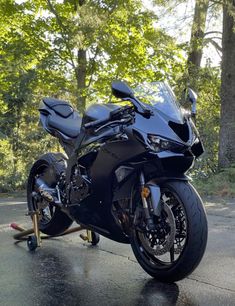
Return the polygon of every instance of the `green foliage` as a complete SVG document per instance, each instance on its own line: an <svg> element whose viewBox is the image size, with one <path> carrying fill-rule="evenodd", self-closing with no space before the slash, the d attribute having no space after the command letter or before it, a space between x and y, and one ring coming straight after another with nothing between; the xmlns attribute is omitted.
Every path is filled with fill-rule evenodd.
<svg viewBox="0 0 235 306"><path fill-rule="evenodd" d="M220 114L220 87L221 83L220 74L220 69L213 67L211 67L209 63L206 67L200 69L196 78L190 81L195 85L191 88L199 93L197 105L197 113L196 126L198 129L205 148L205 152L199 159L195 161L195 164L192 170L190 170L190 174L193 178L202 179L209 176L217 171L218 159L219 124ZM183 103L183 99L182 94L185 88L189 86L188 82L189 82L188 76L185 72L183 75L179 74L175 87L175 91L177 95L182 102L183 107L190 111L192 105Z"/></svg>
<svg viewBox="0 0 235 306"><path fill-rule="evenodd" d="M184 62L180 48L178 48L173 39L154 27L156 17L153 13L143 9L141 1L132 0L124 1L105 0L101 1L42 1L38 0L30 1L10 1L0 0L0 70L0 99L1 163L1 174L0 189L4 191L24 186L30 165L41 153L52 150L59 150L55 140L37 127L38 117L37 106L43 96L51 96L67 99L78 106L77 101L78 93L82 91L85 96L89 96L87 104L99 100L108 101L110 97L110 84L113 79L125 79L134 85L144 80L153 80L165 78L173 79L178 72L182 70ZM86 63L85 88L78 88L79 77L76 73L80 65L78 51L82 49L86 51Z"/></svg>
<svg viewBox="0 0 235 306"><path fill-rule="evenodd" d="M7 191L10 189L9 186L9 177L11 181L13 177L13 169L12 164L13 166L13 161L14 157L11 150L11 147L8 140L4 139L0 139L0 187L1 185L0 191L2 192Z"/></svg>
<svg viewBox="0 0 235 306"><path fill-rule="evenodd" d="M208 67L201 69L199 77L197 81L197 85L199 92L198 107L197 122L197 126L199 130L201 137L205 147L205 152L203 156L196 162L194 170L194 174L198 177L202 177L207 176L217 171L218 159L218 151L219 129L220 107L220 98L219 94L220 88L220 73L219 69Z"/></svg>
<svg viewBox="0 0 235 306"><path fill-rule="evenodd" d="M6 191L24 187L29 169L35 159L45 152L59 150L57 141L38 127L38 105L43 96L51 96L68 100L82 111L83 109L78 99L79 94L85 96L87 105L98 101L107 102L111 99L110 85L112 80L117 79L127 80L132 86L144 81L168 80L175 88L179 96L187 83L185 75L186 66L185 51L182 46L178 46L175 40L155 25L157 18L152 12L144 9L140 0L130 0L124 1L108 0L66 1L46 0L10 1L0 0L0 153L0 191ZM200 94L198 116L198 124L207 152L202 160L196 164L195 176L207 176L216 169L217 156L219 105L219 92L220 80L218 71L210 67L201 70L200 77L196 79ZM85 66L85 86L81 87L78 82L80 77L77 72L81 64L79 56L79 50L85 50L86 57Z"/></svg>
<svg viewBox="0 0 235 306"><path fill-rule="evenodd" d="M194 182L199 191L202 195L215 195L221 197L235 197L235 165L233 165L233 166L229 168L225 168L224 170L220 172L203 179L196 179Z"/></svg>

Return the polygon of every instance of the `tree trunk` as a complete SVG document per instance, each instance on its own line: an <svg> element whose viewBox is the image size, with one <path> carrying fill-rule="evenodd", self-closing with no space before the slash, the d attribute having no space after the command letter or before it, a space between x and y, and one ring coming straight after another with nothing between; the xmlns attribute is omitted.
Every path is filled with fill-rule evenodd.
<svg viewBox="0 0 235 306"><path fill-rule="evenodd" d="M190 47L188 57L188 71L190 80L193 84L197 78L198 72L200 68L202 58L203 50L203 43L206 25L206 21L209 4L209 0L196 0L194 12L194 16L191 33Z"/></svg>
<svg viewBox="0 0 235 306"><path fill-rule="evenodd" d="M79 49L77 55L77 66L75 70L76 79L77 83L77 106L78 110L82 113L84 110L86 106L86 86L87 66L87 50L85 49ZM75 10L75 14L79 6L80 7L81 7L87 2L84 0L80 0L76 1L76 0L74 2L76 5Z"/></svg>
<svg viewBox="0 0 235 306"><path fill-rule="evenodd" d="M219 154L219 167L222 168L231 166L235 161L235 37L234 28L235 24L234 19L231 15L233 9L233 15L235 10L235 6L234 1L230 0L230 5L224 5L223 10L223 28L222 51L222 64L221 87L221 108L220 131Z"/></svg>
<svg viewBox="0 0 235 306"><path fill-rule="evenodd" d="M87 65L86 50L82 49L81 49L79 50L78 51L77 60L78 62L75 73L76 73L77 89L77 106L79 111L82 112L84 111L86 104L86 92L85 94L86 87L86 83Z"/></svg>

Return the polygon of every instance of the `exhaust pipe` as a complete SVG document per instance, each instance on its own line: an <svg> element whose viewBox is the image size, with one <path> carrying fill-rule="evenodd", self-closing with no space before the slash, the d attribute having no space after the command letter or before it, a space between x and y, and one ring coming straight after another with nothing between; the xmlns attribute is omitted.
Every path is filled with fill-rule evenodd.
<svg viewBox="0 0 235 306"><path fill-rule="evenodd" d="M36 190L38 191L42 198L46 200L46 201L50 203L54 203L55 201L54 197L51 193L55 191L55 189L51 188L40 178L36 178L35 183Z"/></svg>

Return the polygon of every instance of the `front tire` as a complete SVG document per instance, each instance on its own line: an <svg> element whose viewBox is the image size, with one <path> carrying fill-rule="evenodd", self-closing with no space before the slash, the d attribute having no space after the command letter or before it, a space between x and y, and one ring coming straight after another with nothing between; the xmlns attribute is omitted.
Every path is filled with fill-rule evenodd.
<svg viewBox="0 0 235 306"><path fill-rule="evenodd" d="M204 254L207 242L208 231L206 213L202 201L200 197L194 188L190 183L182 181L170 181L161 186L161 200L167 199L167 206L171 208L172 212L175 217L175 222L176 230L174 243L170 250L168 255L164 254L165 258L169 258L163 261L162 256L158 256L149 250L149 246L152 246L152 248L154 243L152 234L146 234L146 239L152 237L148 247L142 243L144 242L139 238L144 236L136 227L133 228L130 239L132 248L135 256L137 260L144 270L150 275L160 281L167 282L173 282L181 280L191 273L199 264ZM176 213L179 209L182 222L181 226ZM179 253L176 259L175 257L177 255L173 253L177 251ZM182 242L182 246L180 248L180 241ZM159 241L157 238L155 241Z"/></svg>

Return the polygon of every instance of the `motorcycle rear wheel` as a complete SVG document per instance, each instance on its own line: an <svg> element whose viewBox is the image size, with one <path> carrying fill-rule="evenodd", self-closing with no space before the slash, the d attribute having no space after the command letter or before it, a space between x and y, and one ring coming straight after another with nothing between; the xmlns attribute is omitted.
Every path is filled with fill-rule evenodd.
<svg viewBox="0 0 235 306"><path fill-rule="evenodd" d="M59 153L47 153L34 163L30 171L27 186L27 198L28 208L30 209L31 206L35 207L38 205L35 201L32 195L33 191L35 191L35 177L40 176L43 180L49 187L54 188L56 185L61 172L65 169L64 162L65 158L63 154ZM54 207L49 203L44 203L45 208L38 209L40 213L39 228L42 233L52 236L55 236L60 234L70 227L73 222L73 220L67 215L58 207Z"/></svg>
<svg viewBox="0 0 235 306"><path fill-rule="evenodd" d="M207 219L204 207L200 197L194 188L190 183L181 181L170 181L161 186L161 199L167 199L167 206L170 207L175 219L175 226L176 230L174 243L169 252L162 255L156 255L156 249L150 252L150 247L154 248L154 234L145 233L145 240L150 239L147 246L143 241L143 235L138 228L133 228L131 233L130 240L132 249L137 260L143 269L150 275L160 281L165 282L173 282L181 280L193 272L200 262L202 258L206 248L208 232ZM159 243L159 239L155 239L155 241Z"/></svg>

